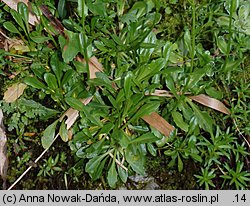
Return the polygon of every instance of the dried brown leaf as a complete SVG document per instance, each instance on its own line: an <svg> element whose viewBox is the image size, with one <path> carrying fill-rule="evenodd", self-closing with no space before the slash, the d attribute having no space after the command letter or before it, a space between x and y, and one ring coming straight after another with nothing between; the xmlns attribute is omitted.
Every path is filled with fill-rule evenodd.
<svg viewBox="0 0 250 206"><path fill-rule="evenodd" d="M71 128L71 127L75 122L79 115L79 111L76 110L72 108L70 108L60 117L59 121L60 120L61 122L66 115L67 119L65 123L67 127L67 130Z"/></svg>
<svg viewBox="0 0 250 206"><path fill-rule="evenodd" d="M11 8L17 11L17 6L19 2L22 2L26 4L27 6L29 2L28 0L1 0ZM29 22L31 25L35 25L35 24L39 23L39 21L37 17L33 14L30 11L29 16Z"/></svg>
<svg viewBox="0 0 250 206"><path fill-rule="evenodd" d="M22 95L24 91L27 86L26 84L20 83L16 83L14 84L10 87L7 90L4 94L3 100L4 98L5 102L10 103L15 101Z"/></svg>
<svg viewBox="0 0 250 206"><path fill-rule="evenodd" d="M174 131L175 128L171 125L163 118L157 113L155 112L151 113L150 115L146 115L141 118L148 123L150 125L156 129L164 135L167 136L169 136L172 131Z"/></svg>
<svg viewBox="0 0 250 206"><path fill-rule="evenodd" d="M0 110L0 174L3 180L3 189L6 189L6 182L8 166L7 149L7 137L5 131L5 129L3 123L3 114L1 108Z"/></svg>
<svg viewBox="0 0 250 206"><path fill-rule="evenodd" d="M89 60L92 65L93 63L93 67L94 66L96 71L94 72L103 72L103 66L102 65L95 56L94 56L89 59ZM94 74L95 76L95 73Z"/></svg>
<svg viewBox="0 0 250 206"><path fill-rule="evenodd" d="M89 65L90 79L92 79L96 78L96 72L103 72L103 67L102 65L95 56L94 56L90 58L89 61ZM85 59L84 59L79 56L77 56L76 59L77 61L86 63Z"/></svg>
<svg viewBox="0 0 250 206"><path fill-rule="evenodd" d="M62 121L66 115L67 119L65 122L67 130L69 130L75 122L79 115L79 111L72 108L70 108L60 117L59 121ZM91 97L81 100L82 103L86 105L91 102L92 98L93 97Z"/></svg>
<svg viewBox="0 0 250 206"><path fill-rule="evenodd" d="M164 97L174 97L174 96L170 91L164 90L159 90L157 89L152 93L147 92L145 95L150 95ZM186 92L183 94L187 95L191 93L190 92ZM178 95L182 95L182 94L181 92L177 92Z"/></svg>
<svg viewBox="0 0 250 206"><path fill-rule="evenodd" d="M174 95L170 92L166 90L156 90L152 93L146 93L146 95L150 95L164 97L174 97Z"/></svg>
<svg viewBox="0 0 250 206"><path fill-rule="evenodd" d="M50 23L59 33L60 34L66 38L66 39L68 38L64 31L65 29L61 22L51 13L47 6L43 5L41 5L40 8L43 14L50 22Z"/></svg>
<svg viewBox="0 0 250 206"><path fill-rule="evenodd" d="M210 97L203 94L199 94L201 95L193 96L189 96L189 98L203 105L211 108L226 114L230 114L230 112L228 108L221 102L218 100Z"/></svg>

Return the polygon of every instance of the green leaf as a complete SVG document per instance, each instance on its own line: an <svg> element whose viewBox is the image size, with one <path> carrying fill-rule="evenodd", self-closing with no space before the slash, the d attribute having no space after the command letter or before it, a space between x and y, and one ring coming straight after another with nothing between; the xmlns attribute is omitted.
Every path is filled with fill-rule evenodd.
<svg viewBox="0 0 250 206"><path fill-rule="evenodd" d="M123 132L119 130L121 138L119 141L119 144L122 146L120 147L127 148L129 144L129 140L126 134Z"/></svg>
<svg viewBox="0 0 250 206"><path fill-rule="evenodd" d="M93 123L101 127L103 126L102 122L98 118L97 116L92 114L90 111L91 108L86 106L78 99L77 99L70 97L66 97L65 100L67 104L68 104L75 109L79 111L83 111L86 117Z"/></svg>
<svg viewBox="0 0 250 206"><path fill-rule="evenodd" d="M85 1L79 0L77 0L78 4L77 10L80 17L82 17L83 12L82 11L83 7L84 9L84 16L87 16L88 14L88 8L86 4L85 5Z"/></svg>
<svg viewBox="0 0 250 206"><path fill-rule="evenodd" d="M25 27L23 23L22 17L18 12L13 9L11 9L10 12L12 16L21 28L25 31Z"/></svg>
<svg viewBox="0 0 250 206"><path fill-rule="evenodd" d="M133 73L130 71L129 71L124 78L124 88L125 96L127 99L130 98L130 97L132 94L131 88L133 79Z"/></svg>
<svg viewBox="0 0 250 206"><path fill-rule="evenodd" d="M123 183L126 183L127 181L128 175L128 171L127 171L121 167L122 166L117 165L118 174ZM121 161L121 160L119 156L119 152L117 155L117 158L120 163Z"/></svg>
<svg viewBox="0 0 250 206"><path fill-rule="evenodd" d="M74 33L70 31L65 31L65 32L68 37L68 41L65 41L65 39L59 38L59 43L62 51L62 55L64 62L68 63L68 62L72 61L75 56L80 52L79 38L79 34L78 33Z"/></svg>
<svg viewBox="0 0 250 206"><path fill-rule="evenodd" d="M12 33L16 33L20 34L19 30L14 26L15 25L10 22L4 22L3 26L6 28L4 29L6 29Z"/></svg>
<svg viewBox="0 0 250 206"><path fill-rule="evenodd" d="M107 177L108 183L110 187L114 188L118 179L117 178L117 173L116 169L115 156L114 156L111 167L109 169Z"/></svg>
<svg viewBox="0 0 250 206"><path fill-rule="evenodd" d="M42 89L47 90L47 87L39 80L35 77L27 77L24 79L24 83L26 83L26 84L38 89Z"/></svg>
<svg viewBox="0 0 250 206"><path fill-rule="evenodd" d="M99 179L102 174L103 169L105 165L106 161L108 157L107 156L104 160L103 159L95 172L92 177L93 180L95 180Z"/></svg>
<svg viewBox="0 0 250 206"><path fill-rule="evenodd" d="M101 154L105 149L103 149L105 142L105 138L102 138L102 139L94 143L89 147L86 150L86 157L90 159Z"/></svg>
<svg viewBox="0 0 250 206"><path fill-rule="evenodd" d="M60 55L56 52L54 52L50 60L50 62L51 68L55 75L56 75L57 81L60 86L61 82L61 79L63 75L63 66L61 65L62 63L60 60L58 55Z"/></svg>
<svg viewBox="0 0 250 206"><path fill-rule="evenodd" d="M109 133L114 127L115 126L113 122L108 122L110 123L105 124L100 131L99 134L109 134Z"/></svg>
<svg viewBox="0 0 250 206"><path fill-rule="evenodd" d="M190 89L194 87L195 85L196 87L196 85L206 73L206 69L204 68L202 69L196 70L196 71L190 74L190 79L188 83L188 88Z"/></svg>
<svg viewBox="0 0 250 206"><path fill-rule="evenodd" d="M90 1L86 1L87 6L90 11L96 16L103 16L103 17L107 15L106 6L104 2L105 1L96 1L94 2Z"/></svg>
<svg viewBox="0 0 250 206"><path fill-rule="evenodd" d="M173 94L176 98L178 97L176 87L175 89L175 84L173 79L171 75L167 75L165 76L166 80L166 85L168 88Z"/></svg>
<svg viewBox="0 0 250 206"><path fill-rule="evenodd" d="M52 39L50 37L40 36L30 36L30 39L36 43L40 44L41 43L45 43L43 42L47 41Z"/></svg>
<svg viewBox="0 0 250 206"><path fill-rule="evenodd" d="M232 71L236 71L238 70L239 72L240 68L240 64L242 63L242 59L234 60L236 59L228 59L228 60L225 67L224 66L224 70L223 72L227 73Z"/></svg>
<svg viewBox="0 0 250 206"><path fill-rule="evenodd" d="M70 97L66 97L65 99L66 103L72 107L73 108L79 111L84 111L84 107L85 105L78 99Z"/></svg>
<svg viewBox="0 0 250 206"><path fill-rule="evenodd" d="M55 91L57 89L58 89L57 81L55 75L54 75L50 73L45 73L44 75L44 79L47 84L49 88Z"/></svg>
<svg viewBox="0 0 250 206"><path fill-rule="evenodd" d="M72 76L76 75L76 72L72 69L68 70L64 75L62 81L62 85L65 86L67 85L72 77Z"/></svg>
<svg viewBox="0 0 250 206"><path fill-rule="evenodd" d="M115 34L111 34L112 39L119 45L122 46L123 44L122 40L119 38L121 37L119 37Z"/></svg>
<svg viewBox="0 0 250 206"><path fill-rule="evenodd" d="M167 156L176 156L177 152L178 151L172 150L168 150L164 151L164 154Z"/></svg>
<svg viewBox="0 0 250 206"><path fill-rule="evenodd" d="M168 41L167 41L164 46L163 49L163 56L166 62L169 60L170 55L172 51L172 47L173 47L172 43L171 43Z"/></svg>
<svg viewBox="0 0 250 206"><path fill-rule="evenodd" d="M77 61L73 61L73 63L75 67L77 72L80 73L88 73L87 68L85 63Z"/></svg>
<svg viewBox="0 0 250 206"><path fill-rule="evenodd" d="M184 42L187 50L190 54L192 52L191 39L190 33L188 29L187 29L184 34Z"/></svg>
<svg viewBox="0 0 250 206"><path fill-rule="evenodd" d="M57 172L63 171L62 168L58 167L53 167L54 172L55 171L59 171Z"/></svg>
<svg viewBox="0 0 250 206"><path fill-rule="evenodd" d="M226 16L222 16L216 19L217 23L221 26L229 26L230 18Z"/></svg>
<svg viewBox="0 0 250 206"><path fill-rule="evenodd" d="M61 19L65 18L65 17L67 14L66 5L65 7L66 1L67 0L59 0L58 3L58 8L57 6L58 10L57 8L59 16Z"/></svg>
<svg viewBox="0 0 250 206"><path fill-rule="evenodd" d="M48 148L51 146L54 140L55 136L55 131L58 121L59 120L57 120L46 128L42 137L41 140L43 148L47 149Z"/></svg>
<svg viewBox="0 0 250 206"><path fill-rule="evenodd" d="M84 115L85 113L86 118L88 118L92 123L101 127L103 126L103 124L100 120L97 115L92 112L91 112L90 108L91 109L90 107L84 105L83 109Z"/></svg>
<svg viewBox="0 0 250 206"><path fill-rule="evenodd" d="M112 83L112 81L108 78L107 74L106 74L102 72L97 72L96 75L97 78L96 78L92 80L91 80L94 84L96 86L105 86L107 90L113 94L116 94L117 91L113 88Z"/></svg>
<svg viewBox="0 0 250 206"><path fill-rule="evenodd" d="M92 179L95 180L99 178L101 173L102 168L103 169L105 162L106 161L102 161L108 153L105 153L105 154L98 156L93 157L93 158L88 161L85 167L85 171L88 172Z"/></svg>
<svg viewBox="0 0 250 206"><path fill-rule="evenodd" d="M20 108L24 107L27 111L25 115L31 117L27 114L30 114L32 117L34 114L34 113L39 116L41 120L46 120L52 117L53 117L59 113L57 110L52 109L45 107L41 104L32 100L27 100L23 98L18 101L18 104Z"/></svg>
<svg viewBox="0 0 250 206"><path fill-rule="evenodd" d="M108 49L107 48L102 42L98 41L94 41L94 46L95 44L96 48L103 52L108 52Z"/></svg>
<svg viewBox="0 0 250 206"><path fill-rule="evenodd" d="M248 21L246 20L250 20L248 18L250 14L250 9L249 5L248 5L244 4L246 5L241 5L238 12L239 16L240 19Z"/></svg>
<svg viewBox="0 0 250 206"><path fill-rule="evenodd" d="M213 134L212 129L213 121L211 117L207 114L208 113L204 111L200 111L199 109L193 102L189 101L188 102L192 108L194 112L194 115L197 119L197 121L200 127L206 131L208 131L211 135Z"/></svg>
<svg viewBox="0 0 250 206"><path fill-rule="evenodd" d="M183 169L183 163L181 158L179 154L178 155L178 170L180 173Z"/></svg>
<svg viewBox="0 0 250 206"><path fill-rule="evenodd" d="M157 151L155 147L154 148L153 144L149 143L147 144L147 148L151 155L155 157L157 156Z"/></svg>
<svg viewBox="0 0 250 206"><path fill-rule="evenodd" d="M188 131L189 125L185 122L184 121L182 116L179 112L175 111L176 112L172 112L172 116L174 120L174 121L179 128L180 128L186 132Z"/></svg>
<svg viewBox="0 0 250 206"><path fill-rule="evenodd" d="M140 67L137 73L137 81L139 81L139 82L143 80L148 77L150 77L156 74L165 66L166 62L167 61L163 58L158 58L157 60L153 60L151 63Z"/></svg>
<svg viewBox="0 0 250 206"><path fill-rule="evenodd" d="M164 135L163 135L161 139L157 141L156 142L157 147L162 147L167 143L168 139L168 137Z"/></svg>
<svg viewBox="0 0 250 206"><path fill-rule="evenodd" d="M28 8L26 4L22 2L19 2L18 5L18 12L21 16L23 20L24 24L25 23L27 31L29 31L28 20L29 22L29 13Z"/></svg>
<svg viewBox="0 0 250 206"><path fill-rule="evenodd" d="M139 144L152 143L158 140L159 140L155 135L150 132L147 133L142 135L130 141L129 144L135 144L135 143Z"/></svg>
<svg viewBox="0 0 250 206"><path fill-rule="evenodd" d="M139 108L139 109L136 113L131 119L130 121L132 121L141 117L147 115L151 114L153 112L157 111L157 110L160 105L161 104L157 101L153 101L149 102L146 102L146 104Z"/></svg>
<svg viewBox="0 0 250 206"><path fill-rule="evenodd" d="M223 54L227 54L227 44L223 36L219 36L217 39L217 43L218 47Z"/></svg>
<svg viewBox="0 0 250 206"><path fill-rule="evenodd" d="M190 153L190 156L195 160L199 162L202 162L202 160L201 156L195 153Z"/></svg>
<svg viewBox="0 0 250 206"><path fill-rule="evenodd" d="M129 163L133 170L139 174L144 175L145 173L144 163L145 161L145 157L141 151L137 151L140 149L138 147L135 152L131 150L134 149L130 147L133 145L130 145L130 146L126 148L125 152L125 156L128 163Z"/></svg>
<svg viewBox="0 0 250 206"><path fill-rule="evenodd" d="M88 39L88 36L82 32L78 34L78 43L80 50L81 54L85 57L86 54L87 57L85 59L88 57L91 57L92 55L92 44L91 39Z"/></svg>
<svg viewBox="0 0 250 206"><path fill-rule="evenodd" d="M60 136L63 141L66 142L68 141L68 130L67 130L65 122L63 121L61 124L59 131Z"/></svg>
<svg viewBox="0 0 250 206"><path fill-rule="evenodd" d="M223 98L223 92L217 90L213 87L208 87L210 88L206 88L205 90L208 95L213 98L220 100Z"/></svg>

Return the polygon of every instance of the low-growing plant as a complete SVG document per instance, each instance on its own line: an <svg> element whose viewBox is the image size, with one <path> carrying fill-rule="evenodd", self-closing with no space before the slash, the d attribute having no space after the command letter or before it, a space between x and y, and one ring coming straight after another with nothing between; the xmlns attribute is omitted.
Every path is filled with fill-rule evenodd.
<svg viewBox="0 0 250 206"><path fill-rule="evenodd" d="M185 160L193 160L201 172L195 176L200 187L222 189L226 188L247 189L249 185L249 176L244 162L249 156L247 149L248 142L244 135L249 135L249 108L246 103L249 99L248 84L243 80L238 84L231 80L235 73L241 71L244 66L248 67L246 58L249 43L248 24L249 14L248 1L234 0L216 2L187 0L184 7L186 23L178 39L169 41L159 35L167 31L156 31L160 28L168 29L161 24L162 10L170 12L170 7L179 4L177 0L162 4L154 0L132 2L107 0L85 1L79 0L74 2L60 1L57 6L49 1L45 1L46 7L38 1L32 4L33 11L41 18L41 24L36 27L36 31L30 32L27 17L27 7L23 4L18 4L18 11L11 10L10 12L16 22L16 26L10 21L4 22L4 27L22 36L23 31L29 43L37 49L28 52L26 56L33 59L28 72L23 82L29 86L21 98L12 103L0 102L1 107L8 116L7 123L10 131L14 129L20 138L31 122L40 121L50 125L44 130L41 140L43 146L47 151L59 135L64 142L68 142L71 151L80 161L66 173L60 166L67 162L64 152L54 158L52 154L40 167L39 176L52 176L58 172L64 172L65 184L67 189L67 176L77 174L73 181L78 181L83 167L93 180L105 177L110 187L115 188L119 181L126 183L129 175L134 172L145 176L144 164L149 153L156 157L163 150L170 167L177 167L179 172L183 171ZM175 127L174 131L168 136L144 119L154 113L157 113ZM224 99L231 107L230 112L222 103ZM68 11L65 3L71 5L74 12ZM49 49L45 46L48 41L53 46ZM62 20L62 24L54 17L55 15ZM0 65L9 64L3 60ZM197 105L198 102L210 108ZM223 117L218 111L228 115ZM179 10L177 6L171 11ZM60 27L60 31L56 31L56 27ZM238 139L237 134L244 138ZM51 20L51 25L46 25ZM4 51L4 55L10 54Z"/></svg>
<svg viewBox="0 0 250 206"><path fill-rule="evenodd" d="M62 153L56 155L56 156L54 159L51 155L48 159L49 160L44 160L44 162L42 166L40 164L40 170L38 174L36 175L40 176L43 175L44 177L49 176L53 176L55 173L63 171L63 169L57 164L66 164L66 158L65 153L62 152Z"/></svg>

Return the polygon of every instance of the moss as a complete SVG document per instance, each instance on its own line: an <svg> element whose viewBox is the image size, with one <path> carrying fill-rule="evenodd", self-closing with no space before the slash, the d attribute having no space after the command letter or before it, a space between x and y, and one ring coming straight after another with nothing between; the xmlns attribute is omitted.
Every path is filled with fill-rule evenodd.
<svg viewBox="0 0 250 206"><path fill-rule="evenodd" d="M150 157L148 159L147 166L147 170L148 174L154 177L156 182L160 187L160 189L167 190L174 190L178 189L179 190L181 189L186 190L195 189L199 189L199 188L193 175L198 172L196 167L195 166L194 162L190 160L184 162L184 170L180 173L174 168L169 168L167 164L168 164L168 160L165 156L161 156L161 157L154 158Z"/></svg>
<svg viewBox="0 0 250 206"><path fill-rule="evenodd" d="M184 29L184 25L188 22L185 21L189 18L185 10L186 1L185 0L177 1L172 1L162 0L160 1L161 9L162 19L159 25L156 26L158 37L169 40L176 40Z"/></svg>

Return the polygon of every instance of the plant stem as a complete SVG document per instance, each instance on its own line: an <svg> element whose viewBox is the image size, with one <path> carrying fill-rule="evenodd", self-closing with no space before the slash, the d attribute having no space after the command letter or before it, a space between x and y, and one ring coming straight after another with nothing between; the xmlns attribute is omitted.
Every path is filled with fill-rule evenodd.
<svg viewBox="0 0 250 206"><path fill-rule="evenodd" d="M80 39L80 43L81 41L83 45L83 52L84 58L86 62L87 72L88 70L88 80L90 76L89 65L89 60L87 50L87 44L86 40L85 36L86 38L85 25L85 0L82 0L82 20L81 18L82 22L82 31L79 37ZM82 41L81 40L82 38Z"/></svg>
<svg viewBox="0 0 250 206"><path fill-rule="evenodd" d="M226 58L223 65L223 70L224 70L228 62L228 58L230 53L231 47L232 31L232 20L233 10L235 6L235 2L236 4L235 0L231 0L230 8L229 23L229 29L228 27L229 35L228 43L227 45Z"/></svg>
<svg viewBox="0 0 250 206"><path fill-rule="evenodd" d="M195 0L193 0L191 4L192 8L192 23L191 38L191 45L192 49L191 54L191 71L189 72L193 72L194 63L195 49L195 42L196 34L195 30L196 24L196 15Z"/></svg>

